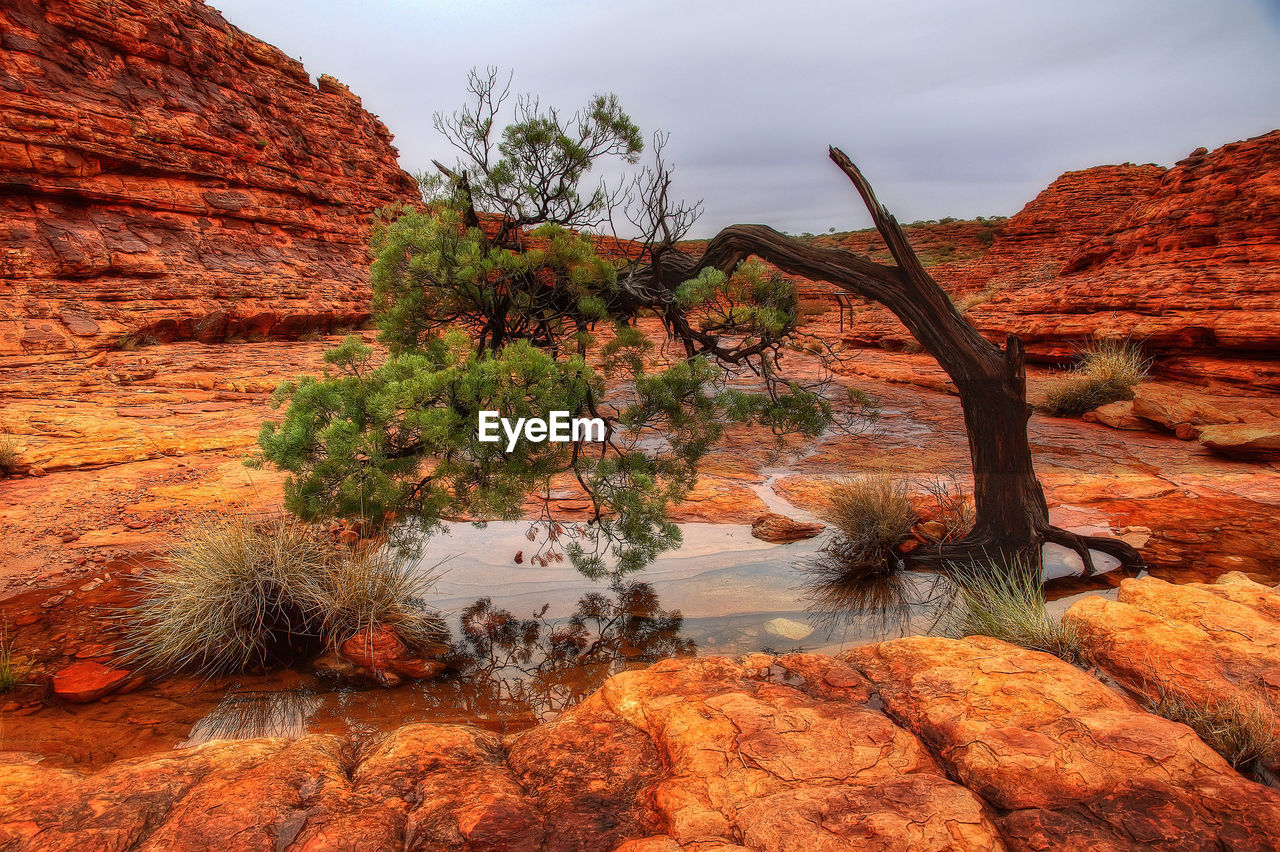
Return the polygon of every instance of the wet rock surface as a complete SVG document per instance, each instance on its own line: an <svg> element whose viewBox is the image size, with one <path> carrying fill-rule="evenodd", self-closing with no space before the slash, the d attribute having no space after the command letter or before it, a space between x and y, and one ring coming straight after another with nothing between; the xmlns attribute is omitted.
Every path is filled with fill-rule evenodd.
<svg viewBox="0 0 1280 852"><path fill-rule="evenodd" d="M347 848L625 850L996 849L1098 848L1271 849L1280 833L1280 793L1239 776L1186 727L1152 716L1090 675L1051 657L988 639L913 639L864 646L839 658L805 654L671 660L614 676L601 689L554 721L508 737L461 725L411 724L377 739L310 734L294 739L225 740L115 763L90 774L11 753L0 758L0 840L25 849L135 848L318 849Z"/></svg>
<svg viewBox="0 0 1280 852"><path fill-rule="evenodd" d="M811 538L822 533L825 528L823 524L814 522L801 522L777 513L767 513L755 519L752 524L752 534L755 538L774 543L786 543Z"/></svg>

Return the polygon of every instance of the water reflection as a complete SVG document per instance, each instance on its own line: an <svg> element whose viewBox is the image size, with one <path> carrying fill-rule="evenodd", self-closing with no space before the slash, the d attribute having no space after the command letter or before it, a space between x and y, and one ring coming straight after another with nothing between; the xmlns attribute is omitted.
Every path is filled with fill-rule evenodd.
<svg viewBox="0 0 1280 852"><path fill-rule="evenodd" d="M223 739L244 739L267 737L298 738L306 732L307 721L321 703L321 699L306 689L262 690L231 692L224 696L217 706L193 727L188 737L178 747L193 747L212 740Z"/></svg>
<svg viewBox="0 0 1280 852"><path fill-rule="evenodd" d="M566 620L548 620L546 604L529 618L521 618L484 597L467 607L461 615L461 637L455 644L451 668L459 699L470 710L499 707L545 720L586 697L614 673L669 657L692 656L698 651L694 641L682 636L683 617L680 611L664 611L652 586L644 582L614 581L607 594L592 591L582 596L573 615Z"/></svg>
<svg viewBox="0 0 1280 852"><path fill-rule="evenodd" d="M238 683L192 730L181 746L194 746L215 739L239 739L269 736L295 738L309 732L372 734L420 721L477 724L504 732L521 729L555 716L587 697L612 675L631 667L642 667L664 658L696 655L696 642L682 635L684 620L680 611L663 609L657 593L649 583L618 581L606 591L582 594L572 615L563 619L548 618L548 604L525 619L485 597L475 601L461 612L459 633L447 660L449 668L443 676L393 689L359 689L349 684L317 678L303 688L245 690Z"/></svg>

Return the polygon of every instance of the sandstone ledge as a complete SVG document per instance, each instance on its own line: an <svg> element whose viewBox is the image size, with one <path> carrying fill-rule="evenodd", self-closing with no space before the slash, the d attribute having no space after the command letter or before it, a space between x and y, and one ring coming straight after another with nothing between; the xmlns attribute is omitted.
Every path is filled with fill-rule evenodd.
<svg viewBox="0 0 1280 852"><path fill-rule="evenodd" d="M374 741L334 736L226 741L120 762L90 775L9 753L0 762L0 844L26 849L619 849L637 852L687 850L1000 849L1092 848L1272 849L1280 835L1280 793L1241 777L1184 726L1151 715L1089 674L1047 655L979 637L962 640L914 637L857 648L840 658L803 654L670 661L614 676L595 694L554 722L505 738L467 726L412 724ZM1258 590L1241 586L1218 599L1259 598Z"/></svg>

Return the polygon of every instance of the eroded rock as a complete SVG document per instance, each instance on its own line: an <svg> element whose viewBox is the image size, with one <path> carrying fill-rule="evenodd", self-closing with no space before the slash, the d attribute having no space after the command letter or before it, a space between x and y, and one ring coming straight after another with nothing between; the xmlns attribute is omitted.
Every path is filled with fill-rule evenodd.
<svg viewBox="0 0 1280 852"><path fill-rule="evenodd" d="M767 513L756 518L752 525L751 532L755 538L774 543L787 543L811 538L821 533L825 528L823 524L814 522L801 522L777 513Z"/></svg>

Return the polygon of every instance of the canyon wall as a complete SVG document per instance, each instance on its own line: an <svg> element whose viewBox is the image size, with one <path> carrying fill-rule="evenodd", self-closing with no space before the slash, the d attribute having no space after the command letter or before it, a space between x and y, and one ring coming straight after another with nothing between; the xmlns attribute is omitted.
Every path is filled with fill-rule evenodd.
<svg viewBox="0 0 1280 852"><path fill-rule="evenodd" d="M1211 153L1201 148L1162 174L1145 193L1145 183L1134 184L1131 202L1100 231L1060 260L1060 251L1047 256L1058 267L1040 281L1023 277L1029 263L1013 274L990 268L1007 237L1003 232L990 253L975 265L974 272L990 272L983 286L996 289L991 300L972 309L968 316L992 336L1017 332L1032 350L1048 354L1066 353L1071 343L1089 335L1130 336L1154 352L1276 357L1280 352L1280 130L1251 140L1228 144ZM1091 207L1078 204L1066 210L1068 216L1085 215Z"/></svg>
<svg viewBox="0 0 1280 852"><path fill-rule="evenodd" d="M371 211L394 202L417 199L415 181L398 167L390 133L343 84L323 75L316 87L299 61L237 29L199 0L39 0L11 0L0 7L0 355L67 353L111 347L128 338L220 340L261 335L284 336L362 322L368 316L367 245Z"/></svg>
<svg viewBox="0 0 1280 852"><path fill-rule="evenodd" d="M1058 363L1070 358L1081 343L1093 337L1129 337L1157 357L1156 371L1200 382L1215 380L1280 388L1280 130L1253 139L1228 144L1211 153L1200 149L1168 170L1152 165L1102 166L1064 174L1000 227L990 250L970 260L933 267L934 276L953 295L958 307L988 338L1001 343L1009 332L1022 337L1031 359ZM845 341L852 346L898 348L911 346L905 329L883 307L859 304L846 320Z"/></svg>

